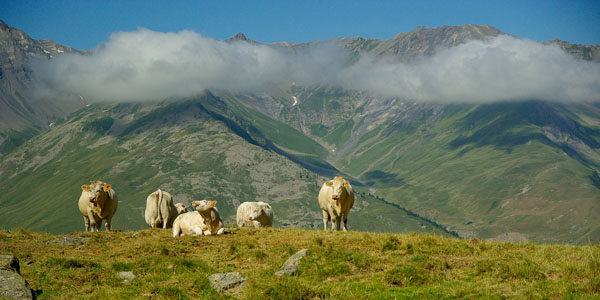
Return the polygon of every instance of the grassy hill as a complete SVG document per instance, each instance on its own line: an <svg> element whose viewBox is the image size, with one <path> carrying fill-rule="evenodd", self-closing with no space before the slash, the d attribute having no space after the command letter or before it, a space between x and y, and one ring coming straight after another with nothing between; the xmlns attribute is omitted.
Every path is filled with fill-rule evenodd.
<svg viewBox="0 0 600 300"><path fill-rule="evenodd" d="M356 232L326 232L311 230L273 228L257 230L252 229L234 230L222 236L209 236L172 238L169 231L160 229L109 233L73 233L67 237L90 237L85 244L74 246L62 246L46 242L66 236L25 231L0 231L0 254L14 254L21 261L21 272L41 299L314 299L438 299L461 298L494 299L503 298L526 299L595 299L600 297L600 246L537 245L530 243L514 243L446 238L427 234L399 234ZM248 278L244 288L232 294L219 294L211 289L207 277L216 272L237 272ZM279 277L273 276L288 257L300 249L309 249L309 255L302 260L298 274L291 277ZM129 284L123 283L116 275L119 271L132 271L137 277Z"/></svg>
<svg viewBox="0 0 600 300"><path fill-rule="evenodd" d="M600 179L597 175L600 168L600 112L596 104L563 105L539 101L483 104L422 104L392 99L377 99L368 95L318 87L313 89L292 87L288 91L289 98L296 94L299 102L297 106L284 106L277 110L263 103L259 108L273 118L286 123L325 145L330 152L325 157L332 166L367 185L375 194L454 230L464 237L499 238L512 237L542 242L582 243L600 241L600 208L597 204L600 199ZM264 97L262 102L269 102L271 98ZM243 98L238 98L241 103L249 103Z"/></svg>
<svg viewBox="0 0 600 300"><path fill-rule="evenodd" d="M127 230L147 228L143 216L147 195L159 188L170 192L176 201L189 205L193 199L216 199L222 216L227 222L234 219L237 206L244 201L264 201L271 204L275 212L275 225L314 228L322 227L321 214L317 201L317 194L325 178L312 170L331 172L335 170L310 151L322 149L319 145L292 128L254 112L246 116L260 118L256 126L228 109L228 104L208 94L201 97L169 103L93 105L78 112L43 134L35 137L0 161L0 228L7 229L23 228L54 233L65 233L83 230L83 219L77 207L82 185L93 179L100 179L112 184L119 198L119 208L113 220L113 228ZM357 186L357 200L351 214L349 224L352 229L375 231L419 231L444 234L443 228L372 196L362 187ZM273 133L273 131L304 140L294 144ZM277 144L291 150L281 150Z"/></svg>

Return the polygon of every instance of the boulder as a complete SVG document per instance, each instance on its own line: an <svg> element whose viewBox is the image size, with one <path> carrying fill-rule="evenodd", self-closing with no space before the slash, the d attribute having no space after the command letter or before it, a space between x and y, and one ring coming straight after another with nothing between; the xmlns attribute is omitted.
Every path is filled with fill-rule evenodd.
<svg viewBox="0 0 600 300"><path fill-rule="evenodd" d="M222 292L236 287L245 282L248 279L244 277L238 272L234 272L230 273L216 273L209 276L208 279L212 287L218 292Z"/></svg>
<svg viewBox="0 0 600 300"><path fill-rule="evenodd" d="M308 254L309 250L310 249L302 249L289 258L275 274L275 276L291 275L295 274L298 268L300 262L302 258L303 258Z"/></svg>
<svg viewBox="0 0 600 300"><path fill-rule="evenodd" d="M130 271L126 272L121 272L117 273L117 277L124 280L122 281L124 284L128 284L132 282L131 281L137 277Z"/></svg>
<svg viewBox="0 0 600 300"><path fill-rule="evenodd" d="M65 245L78 245L83 244L89 240L91 238L87 237L61 237L63 238L58 238L47 242L46 244L56 244L64 246Z"/></svg>
<svg viewBox="0 0 600 300"><path fill-rule="evenodd" d="M19 262L17 258L11 255L0 255L0 270L3 270L15 272L19 274L20 274L20 267Z"/></svg>
<svg viewBox="0 0 600 300"><path fill-rule="evenodd" d="M20 271L19 262L17 258L11 255L0 255L0 298L17 299L34 299L34 294L29 286L28 282L20 275Z"/></svg>

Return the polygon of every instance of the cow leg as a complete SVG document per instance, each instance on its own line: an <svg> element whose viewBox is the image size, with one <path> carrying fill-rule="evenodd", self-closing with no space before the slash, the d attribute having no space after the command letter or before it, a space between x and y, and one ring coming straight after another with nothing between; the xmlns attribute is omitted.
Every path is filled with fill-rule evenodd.
<svg viewBox="0 0 600 300"><path fill-rule="evenodd" d="M105 227L107 232L111 231L111 218L107 219L106 220ZM100 225L99 228L100 230Z"/></svg>
<svg viewBox="0 0 600 300"><path fill-rule="evenodd" d="M216 235L220 235L224 234L225 227L224 229L224 227L220 229L219 229L216 234Z"/></svg>
<svg viewBox="0 0 600 300"><path fill-rule="evenodd" d="M347 232L347 221L348 217L346 213L343 216L343 231L346 232Z"/></svg>
<svg viewBox="0 0 600 300"><path fill-rule="evenodd" d="M327 231L327 225L329 221L330 218L328 212L324 210L322 210L323 218L324 227L324 231Z"/></svg>
<svg viewBox="0 0 600 300"><path fill-rule="evenodd" d="M260 222L256 221L252 221L252 223L254 227L255 228L257 229L261 227L261 226Z"/></svg>
<svg viewBox="0 0 600 300"><path fill-rule="evenodd" d="M336 216L335 225L336 231L339 231L340 230L341 220L342 222L342 217L340 216Z"/></svg>
<svg viewBox="0 0 600 300"><path fill-rule="evenodd" d="M90 231L90 221L88 217L84 216L83 215L85 227L85 231L88 232Z"/></svg>

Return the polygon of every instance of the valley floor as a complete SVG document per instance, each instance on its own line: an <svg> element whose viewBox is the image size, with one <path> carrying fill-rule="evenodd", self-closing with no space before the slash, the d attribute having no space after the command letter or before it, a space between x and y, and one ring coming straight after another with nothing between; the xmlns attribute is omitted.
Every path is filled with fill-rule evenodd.
<svg viewBox="0 0 600 300"><path fill-rule="evenodd" d="M82 233L55 235L25 231L0 231L0 254L15 255L21 261L21 273L36 293L38 299L219 299L230 298L253 299L365 299L518 298L600 298L600 246L541 245L529 243L511 243L448 238L429 234L394 234L355 232L327 232L312 230L267 228L259 230L251 229L234 229L222 236L212 236L172 238L170 230L149 230L118 232ZM248 278L243 287L232 294L220 294L211 289L207 277L216 272L237 272ZM301 249L309 249L309 254L302 261L297 275L278 277L273 275L289 257ZM47 242L66 237L89 237L84 243L76 245L63 245ZM122 271L131 271L137 277L130 283L124 283L116 274Z"/></svg>

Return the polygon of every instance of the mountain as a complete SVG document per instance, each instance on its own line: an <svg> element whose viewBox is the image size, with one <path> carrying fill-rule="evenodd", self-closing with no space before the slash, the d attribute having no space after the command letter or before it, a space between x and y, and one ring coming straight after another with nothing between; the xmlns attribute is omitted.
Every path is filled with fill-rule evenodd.
<svg viewBox="0 0 600 300"><path fill-rule="evenodd" d="M563 49L570 53L574 56L584 60L596 62L600 62L600 45L590 45L576 44L572 44L566 41L562 41L558 39L551 40L542 42L545 44L555 44L559 46Z"/></svg>
<svg viewBox="0 0 600 300"><path fill-rule="evenodd" d="M21 30L10 27L0 20L0 151L0 156L9 152L28 138L49 128L50 124L83 106L83 102L78 99L55 99L51 98L41 101L34 99L31 94L31 88L36 80L32 74L31 63L35 60L43 60L50 59L63 53L71 53L75 52L84 54L88 52L79 51L67 46L63 46L48 40L34 40Z"/></svg>
<svg viewBox="0 0 600 300"><path fill-rule="evenodd" d="M406 33L401 33L389 40L382 42L376 47L369 51L376 55L393 55L404 61L423 55L427 56L433 54L438 48L447 48L464 43L469 40L479 40L503 34L501 31L490 26L470 25L463 25L461 26L445 26L434 28L428 28L421 26L410 32Z"/></svg>
<svg viewBox="0 0 600 300"><path fill-rule="evenodd" d="M138 104L94 105L84 108L44 133L33 138L5 158L0 164L0 189L4 191L0 214L4 229L22 226L36 230L55 232L80 231L83 223L75 203L81 192L79 187L92 179L99 178L112 184L119 197L119 208L113 225L119 229L138 229L146 227L143 215L146 196L158 188L170 191L177 201L189 205L193 199L213 199L218 201L218 207L227 224L234 224L236 206L245 201L268 201L276 213L275 225L318 228L322 223L316 196L325 178L311 171L311 164L319 164L319 158L306 153L306 157L293 160L292 155L282 150L266 137L261 128L273 128L291 135L295 140L284 145L294 150L296 158L304 148L314 152L322 151L318 145L285 125L269 119L255 111L248 111L243 118L229 107L228 103L208 92L204 96L168 103ZM446 233L435 224L411 215L395 206L369 195L357 186L357 202L352 213L350 224L354 230L385 231L407 230ZM377 212L381 219L367 218L372 212ZM247 122L252 114L257 127Z"/></svg>
<svg viewBox="0 0 600 300"><path fill-rule="evenodd" d="M215 199L226 220L231 223L236 205L244 201L265 200L274 206L278 226L319 228L322 223L316 201L318 189L325 178L340 174L351 180L359 195L350 217L350 229L373 231L424 231L450 235L506 240L529 240L539 242L587 243L600 241L600 151L600 106L596 103L570 104L551 103L537 100L483 104L446 104L420 103L394 98L381 98L366 92L345 90L334 86L302 86L291 83L256 93L238 93L226 90L211 90L195 97L152 103L94 104L80 109L0 158L0 216L3 228L23 227L54 232L81 230L81 219L75 205L82 184L97 178L110 182L116 189L121 201L115 226L122 229L145 228L142 216L146 196L158 187L173 193L177 201L188 203L193 199ZM420 27L386 41L358 37L330 40L356 54L394 55L401 61L431 55L438 49L455 46L471 39L486 39L503 33L489 26L465 25L434 28ZM589 47L562 43L563 47L579 58L586 59ZM277 43L268 45L294 50L310 44ZM228 41L248 41L242 33Z"/></svg>

